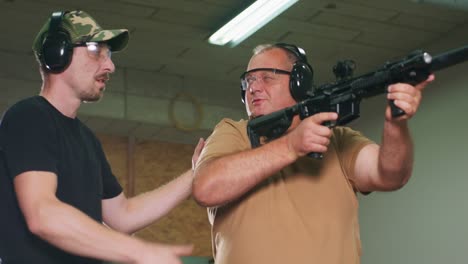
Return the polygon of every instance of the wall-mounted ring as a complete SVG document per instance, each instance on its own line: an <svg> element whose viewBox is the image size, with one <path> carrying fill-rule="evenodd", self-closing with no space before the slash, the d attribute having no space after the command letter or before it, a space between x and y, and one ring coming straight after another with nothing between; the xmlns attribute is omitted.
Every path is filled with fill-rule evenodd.
<svg viewBox="0 0 468 264"><path fill-rule="evenodd" d="M169 107L169 118L170 120L176 128L181 130L184 131L193 131L199 129L202 121L203 119L203 111L202 106L196 98L190 94L185 92L179 92L170 100ZM193 125L188 126L183 124L179 121L177 119L175 115L175 102L183 98L188 99L188 100L192 105L195 109L195 113L194 114L196 117L194 122Z"/></svg>

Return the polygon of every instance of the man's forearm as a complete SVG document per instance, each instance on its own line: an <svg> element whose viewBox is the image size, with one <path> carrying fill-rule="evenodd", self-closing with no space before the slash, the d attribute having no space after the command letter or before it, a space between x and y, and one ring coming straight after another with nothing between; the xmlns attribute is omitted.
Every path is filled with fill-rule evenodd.
<svg viewBox="0 0 468 264"><path fill-rule="evenodd" d="M379 155L379 170L384 182L394 185L398 188L404 185L410 178L412 172L413 162L413 143L408 126L407 121L394 122L392 121L386 121L384 126L382 143Z"/></svg>
<svg viewBox="0 0 468 264"><path fill-rule="evenodd" d="M241 152L228 155L211 160L199 165L195 171L193 194L198 203L210 207L223 205L238 198L267 178L280 170L297 159L289 148L286 137L282 137L269 143L257 148Z"/></svg>
<svg viewBox="0 0 468 264"><path fill-rule="evenodd" d="M156 189L125 200L125 204L119 214L120 215L112 215L112 227L120 231L127 233L133 233L151 224L165 215L184 200L190 196L192 189L193 171L190 169L175 179L164 185Z"/></svg>
<svg viewBox="0 0 468 264"><path fill-rule="evenodd" d="M126 263L130 263L134 262L142 249L144 243L137 239L114 231L95 221L73 207L58 201L45 206L41 210L41 216L36 220L34 226L30 229L38 236L59 248L75 255L79 255L104 260Z"/></svg>

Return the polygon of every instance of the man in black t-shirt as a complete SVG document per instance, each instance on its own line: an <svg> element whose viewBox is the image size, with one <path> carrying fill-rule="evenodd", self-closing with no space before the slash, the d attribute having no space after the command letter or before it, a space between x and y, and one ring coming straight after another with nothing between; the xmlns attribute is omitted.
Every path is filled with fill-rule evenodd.
<svg viewBox="0 0 468 264"><path fill-rule="evenodd" d="M103 260L124 263L181 263L179 256L191 254L192 246L172 246L147 242L128 235L154 222L191 194L192 170L188 171L173 181L156 190L128 199L113 174L98 139L76 116L82 102L98 101L102 96L110 74L116 70L110 55L125 48L129 38L127 29L104 30L86 12L80 11L55 12L42 28L34 41L33 50L39 62L43 83L40 95L25 99L15 104L4 114L0 126L0 207L2 211L0 218L0 264L28 263L41 264L68 263L99 263ZM192 158L196 160L203 146L201 139Z"/></svg>

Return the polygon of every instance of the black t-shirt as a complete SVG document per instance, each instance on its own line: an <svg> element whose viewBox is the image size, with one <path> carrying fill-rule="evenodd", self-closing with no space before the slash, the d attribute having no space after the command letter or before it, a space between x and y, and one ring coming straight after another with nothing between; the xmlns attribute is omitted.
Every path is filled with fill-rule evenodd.
<svg viewBox="0 0 468 264"><path fill-rule="evenodd" d="M112 173L100 143L93 133L77 118L73 119L63 115L44 98L39 96L35 96L21 101L11 107L4 115L0 125L0 258L2 264L32 263L41 264L102 263L99 261L71 255L51 245L29 232L25 220L19 207L14 190L13 181L14 177L26 171L46 171L55 173L57 177L57 190L56 195L58 199L77 208L98 222L102 222L101 200L118 196L123 190Z"/></svg>

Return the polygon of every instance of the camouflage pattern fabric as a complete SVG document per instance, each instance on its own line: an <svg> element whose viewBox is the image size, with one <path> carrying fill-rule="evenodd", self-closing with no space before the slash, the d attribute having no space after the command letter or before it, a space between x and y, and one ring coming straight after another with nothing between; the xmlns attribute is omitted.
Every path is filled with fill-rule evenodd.
<svg viewBox="0 0 468 264"><path fill-rule="evenodd" d="M71 44L74 44L88 42L104 42L108 44L113 52L120 51L124 49L127 45L129 37L128 30L126 29L119 29L105 30L86 12L79 10L66 12L63 16L60 26L61 29L69 34ZM37 55L41 50L43 41L49 29L51 18L49 18L37 35L33 43L33 50Z"/></svg>

